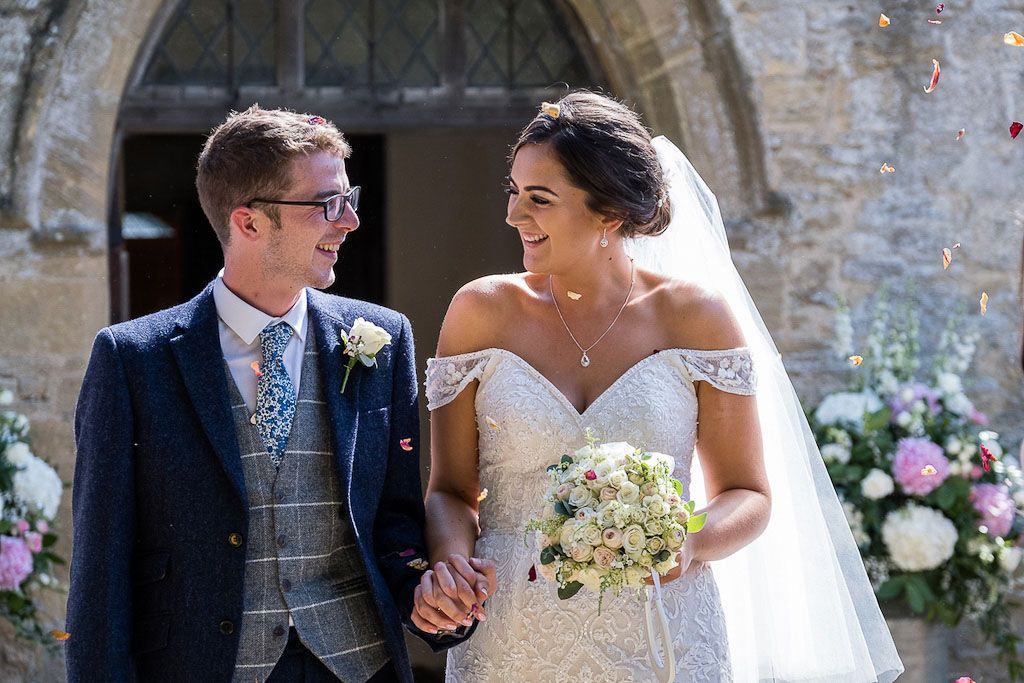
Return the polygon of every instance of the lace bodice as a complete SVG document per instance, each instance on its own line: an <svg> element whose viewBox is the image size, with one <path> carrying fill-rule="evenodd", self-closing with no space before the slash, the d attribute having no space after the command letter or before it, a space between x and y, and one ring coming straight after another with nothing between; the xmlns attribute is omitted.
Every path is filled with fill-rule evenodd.
<svg viewBox="0 0 1024 683"><path fill-rule="evenodd" d="M730 393L753 395L757 378L747 349L711 350L671 349L657 352L632 366L581 414L555 386L519 356L502 348L482 351L428 361L426 391L430 411L443 407L474 381L479 381L475 401L479 441L479 479L489 492L480 509L481 534L475 552L497 562L500 591L487 603L489 617L470 640L448 653L448 681L545 681L549 680L652 681L647 658L642 605L633 594L606 595L601 616L597 615L597 600L583 594L569 601L558 601L552 585L527 579L537 553L532 541L524 542L523 527L536 511L547 483L545 467L564 453L582 446L587 428L603 441L621 441L671 455L677 462L675 473L688 495L698 409L694 381L704 381ZM730 680L727 639L717 592L709 567L699 564L665 587L665 601L672 628L680 681Z"/></svg>

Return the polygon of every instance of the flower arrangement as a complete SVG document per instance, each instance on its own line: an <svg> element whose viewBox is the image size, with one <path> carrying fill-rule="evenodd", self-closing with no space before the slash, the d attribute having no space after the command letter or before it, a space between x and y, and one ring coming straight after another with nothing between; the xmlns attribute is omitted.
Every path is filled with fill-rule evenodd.
<svg viewBox="0 0 1024 683"><path fill-rule="evenodd" d="M921 366L917 314L909 303L896 313L882 292L862 356L853 356L853 327L844 305L837 314L835 352L853 362L851 387L827 396L808 416L832 482L836 488L878 599L905 604L913 613L954 626L965 618L977 621L986 637L996 645L1013 681L1024 679L1024 668L1016 653L1021 638L1011 630L1008 611L1009 592L1020 580L1024 538L1024 481L1018 459L1003 452L996 432L986 429L988 420L966 395L961 377L972 362L978 334L961 334L962 313L950 317L926 379L919 376Z"/></svg>
<svg viewBox="0 0 1024 683"><path fill-rule="evenodd" d="M51 551L58 538L53 530L63 491L63 484L54 469L31 452L28 439L29 423L25 416L10 410L2 410L0 414L0 614L11 622L20 636L51 646L56 643L38 621L36 599L40 590L58 588L58 583L51 572L53 564L64 564L64 560ZM11 391L0 392L0 407L12 403Z"/></svg>
<svg viewBox="0 0 1024 683"><path fill-rule="evenodd" d="M698 532L704 525L706 514L694 515L695 503L682 501L682 484L670 476L676 463L665 454L642 451L626 443L599 443L588 432L587 445L546 468L551 482L543 498L544 512L529 522L525 530L537 532L540 540L539 572L547 581L559 583L559 598L568 600L584 587L601 595L608 589L632 588L641 591L654 571L664 575L678 565L678 554L688 534Z"/></svg>

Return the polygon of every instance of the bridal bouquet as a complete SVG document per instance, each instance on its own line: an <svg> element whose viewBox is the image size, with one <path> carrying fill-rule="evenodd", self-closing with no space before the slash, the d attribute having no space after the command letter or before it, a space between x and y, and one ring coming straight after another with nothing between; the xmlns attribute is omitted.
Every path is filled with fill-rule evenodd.
<svg viewBox="0 0 1024 683"><path fill-rule="evenodd" d="M52 531L51 526L57 514L64 486L54 469L32 453L28 444L28 421L25 416L9 410L0 410L0 615L12 622L19 635L47 645L55 644L36 619L37 606L35 602L39 589L57 587L57 581L50 572L53 564L64 564L63 560L51 551L58 537ZM2 391L0 395L0 407L11 403L11 391Z"/></svg>
<svg viewBox="0 0 1024 683"><path fill-rule="evenodd" d="M663 575L678 565L677 555L689 533L695 533L703 527L707 514L694 515L695 503L682 501L682 484L671 476L675 463L668 455L643 451L623 442L599 444L588 432L586 445L547 468L550 483L543 499L544 513L528 522L526 532L536 532L540 541L539 572L548 581L557 583L559 598L568 600L584 587L601 595L608 589L632 588L641 591L652 572Z"/></svg>
<svg viewBox="0 0 1024 683"><path fill-rule="evenodd" d="M1013 680L1024 677L1024 670L1015 653L1020 639L1012 629L1007 608L1014 585L1019 585L1024 544L1024 478L1017 458L1003 452L996 433L987 428L987 417L978 411L965 393L961 377L972 362L977 334L961 334L961 315L952 316L941 338L937 357L928 361L929 375L920 376L917 313L909 306L895 314L883 293L879 300L872 328L859 356L853 356L852 326L844 309L837 318L837 354L851 359L851 387L828 396L808 415L825 464L837 490L878 599L906 605L912 612L953 626L965 618L976 620L987 638L997 646Z"/></svg>

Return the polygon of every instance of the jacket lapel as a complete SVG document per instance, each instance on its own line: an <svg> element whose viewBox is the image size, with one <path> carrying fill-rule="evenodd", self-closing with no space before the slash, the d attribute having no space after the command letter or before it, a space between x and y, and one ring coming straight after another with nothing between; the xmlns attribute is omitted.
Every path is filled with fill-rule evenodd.
<svg viewBox="0 0 1024 683"><path fill-rule="evenodd" d="M204 431L241 500L246 501L246 491L238 444L229 401L224 359L220 343L216 311L211 284L185 307L178 321L179 334L171 339L170 343L185 385Z"/></svg>
<svg viewBox="0 0 1024 683"><path fill-rule="evenodd" d="M323 377L323 385L328 407L339 475L346 497L350 498L352 469L358 419L358 399L361 375L359 368L354 368L343 395L341 389L345 366L348 358L344 356L340 336L344 322L327 313L315 292L307 290L309 294L308 303L309 320L314 329Z"/></svg>

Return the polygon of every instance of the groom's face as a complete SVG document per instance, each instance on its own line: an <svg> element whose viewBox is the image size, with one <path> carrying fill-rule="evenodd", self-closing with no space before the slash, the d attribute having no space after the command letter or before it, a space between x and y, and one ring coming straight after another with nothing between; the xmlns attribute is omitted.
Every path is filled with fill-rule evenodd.
<svg viewBox="0 0 1024 683"><path fill-rule="evenodd" d="M338 252L348 233L358 228L359 218L347 203L339 220L331 222L326 220L322 206L280 206L280 227L269 232L263 262L265 276L272 281L283 281L290 287L311 287L322 289L332 285L335 279L334 266L338 259ZM292 162L292 188L281 198L296 201L319 201L336 194L347 192L350 188L343 159L327 152L318 152L312 155L299 157Z"/></svg>

